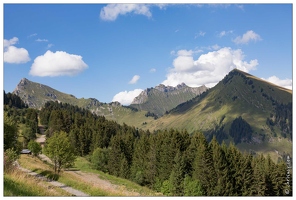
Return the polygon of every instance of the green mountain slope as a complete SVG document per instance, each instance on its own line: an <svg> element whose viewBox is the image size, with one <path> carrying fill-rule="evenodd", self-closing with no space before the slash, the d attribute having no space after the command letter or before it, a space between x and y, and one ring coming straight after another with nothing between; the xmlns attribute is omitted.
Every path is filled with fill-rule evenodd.
<svg viewBox="0 0 296 200"><path fill-rule="evenodd" d="M187 101L206 91L208 88L204 86L192 88L187 86L186 84L182 83L175 87L169 86L165 86L161 84L153 88L149 88L143 91L140 95L135 98L130 106L138 109L139 110L144 110L154 114L158 116L161 116L178 105Z"/></svg>
<svg viewBox="0 0 296 200"><path fill-rule="evenodd" d="M249 141L243 141L247 138L242 138L242 142L236 144L244 150L265 151L287 153L292 153L292 91L272 84L242 71L236 69L232 71L214 87L201 95L187 102L182 104L171 110L168 114L144 126L151 130L156 129L174 128L181 129L186 129L190 132L197 130L202 130L210 139L214 135L222 140L228 141L234 141L234 137L230 135L231 126L235 119L241 117L251 128ZM237 124L237 131L241 125ZM233 125L232 130L235 130L235 125ZM241 134L239 130L237 134Z"/></svg>

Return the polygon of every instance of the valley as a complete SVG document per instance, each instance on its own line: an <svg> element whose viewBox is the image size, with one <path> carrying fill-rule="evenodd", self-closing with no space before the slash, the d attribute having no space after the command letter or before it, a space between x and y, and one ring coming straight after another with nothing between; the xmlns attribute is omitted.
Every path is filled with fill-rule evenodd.
<svg viewBox="0 0 296 200"><path fill-rule="evenodd" d="M35 83L23 78L12 95L4 92L5 116L5 148L20 145L25 149L30 141L36 139L36 131L38 136L37 141L44 142L44 135L51 140L44 143L46 148L57 136L56 142L66 142L69 150L62 155L72 154L76 158L74 168L78 163L80 171L67 171L64 165L63 173L49 172L45 173L52 177L58 177L59 181L93 196L110 196L106 191L112 190L111 195L119 196L123 195L133 196L141 193L116 193L118 187L111 184L109 188L101 188L99 193L92 191L96 189L83 190L85 186L77 183L77 177L83 177L87 180L78 180L88 185L108 185L107 182L93 179L96 175L83 172L81 166L88 166L87 171L97 170L108 175L121 178L150 189L149 195L185 196L248 195L281 195L285 188L284 184L278 184L278 176L283 182L286 159L292 157L292 91L271 84L244 72L235 69L225 76L217 85L198 94L194 97L177 105L169 111L153 113L157 107L146 106L151 104L156 97L156 92L162 92L166 100L179 98L175 95L181 95L179 99L183 98L187 91L193 91L183 84L172 89L159 86L143 92L148 94L143 102L143 93L134 99L138 105L123 106L117 102L102 103L95 99L78 99L73 96L55 90L47 86ZM41 169L33 168L21 157L21 164L38 173L43 173ZM18 141L8 140L9 134L16 134L13 130L17 130ZM271 183L260 183L265 176L270 177ZM243 176L249 177L248 182L240 182ZM228 184L229 188L224 190L222 184ZM45 154L51 155L49 150L45 150ZM175 103L179 101L170 101Z"/></svg>
<svg viewBox="0 0 296 200"><path fill-rule="evenodd" d="M272 84L256 77L236 69L234 69L222 80L214 87L209 89L204 86L197 88L191 88L183 84L173 87L168 87L161 85L147 89L134 99L133 103L129 106L124 106L117 102L103 103L94 98L84 99L78 99L72 95L60 92L54 89L42 84L32 82L27 79L22 79L15 89L13 93L17 95L32 108L41 108L48 101L56 101L66 103L90 110L92 113L105 117L109 120L113 120L121 124L125 124L146 130L171 129L186 130L190 133L199 130L203 132L209 140L214 136L218 137L219 142L225 141L227 143L233 141L229 133L230 128L232 123L236 118L241 117L252 127L252 138L245 144L256 145L264 144L265 151L259 151L271 154L276 158L275 150L272 146L277 144L278 139L286 141L284 146L280 145L276 151L280 152L281 154L286 153L292 154L291 129L292 119L290 114L283 119L279 116L276 116L277 110L282 105L287 105L292 103L292 91ZM249 145L240 145L242 150L247 152L252 151L252 148L243 148ZM271 124L266 122L272 120Z"/></svg>

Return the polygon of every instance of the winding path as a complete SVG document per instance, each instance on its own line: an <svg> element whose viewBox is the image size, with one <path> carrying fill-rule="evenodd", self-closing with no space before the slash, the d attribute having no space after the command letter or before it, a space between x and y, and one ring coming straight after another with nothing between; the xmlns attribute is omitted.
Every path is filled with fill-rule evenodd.
<svg viewBox="0 0 296 200"><path fill-rule="evenodd" d="M52 180L47 178L46 177L39 174L30 170L24 168L18 165L20 170L32 176L34 176L39 179L43 181L45 181L54 186L59 187L69 193L73 195L73 196L77 196L84 197L91 196L85 193L68 186L62 183L55 181Z"/></svg>

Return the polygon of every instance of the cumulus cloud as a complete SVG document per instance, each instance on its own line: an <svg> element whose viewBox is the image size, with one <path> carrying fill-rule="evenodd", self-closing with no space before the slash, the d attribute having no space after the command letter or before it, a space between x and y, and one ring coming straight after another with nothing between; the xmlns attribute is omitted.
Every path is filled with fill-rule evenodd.
<svg viewBox="0 0 296 200"><path fill-rule="evenodd" d="M243 36L239 36L234 39L233 42L237 44L247 44L251 41L256 41L254 42L262 40L260 36L261 35L259 35L253 31L251 30L247 31L244 35L243 33Z"/></svg>
<svg viewBox="0 0 296 200"><path fill-rule="evenodd" d="M12 39L8 40L4 39L4 43L3 41L4 48L7 47L8 47L17 43L19 42L17 41L19 41L17 37L13 37Z"/></svg>
<svg viewBox="0 0 296 200"><path fill-rule="evenodd" d="M133 84L137 83L137 82L140 78L140 76L138 75L134 75L133 77L129 82L129 84Z"/></svg>
<svg viewBox="0 0 296 200"><path fill-rule="evenodd" d="M4 62L14 64L26 63L26 62L30 61L30 59L29 54L27 50L23 48L18 48L14 46L13 45L19 42L17 37L13 37L12 39L8 40L4 39L3 45L4 47Z"/></svg>
<svg viewBox="0 0 296 200"><path fill-rule="evenodd" d="M279 86L289 89L293 90L292 89L292 80L290 79L283 79L285 80L279 79L279 78L275 76L272 76L266 79L262 78L262 79L272 83Z"/></svg>
<svg viewBox="0 0 296 200"><path fill-rule="evenodd" d="M218 83L230 71L235 68L239 69L243 71L248 72L251 70L255 70L258 63L256 59L248 62L244 60L244 54L241 49L234 50L229 47L225 47L216 51L212 51L205 54L200 55L198 59L194 61L193 55L194 51L190 50L181 50L177 52L177 58L174 59L173 64L173 68L171 68L166 76L168 78L162 84L167 85L175 86L183 82L192 87L196 87L198 86L205 85L208 87L212 87Z"/></svg>
<svg viewBox="0 0 296 200"><path fill-rule="evenodd" d="M149 6L144 4L108 4L108 5L102 8L100 14L100 18L107 21L112 21L116 20L119 15L124 15L128 13L130 13L142 15L149 17L153 16L152 15L149 9Z"/></svg>
<svg viewBox="0 0 296 200"><path fill-rule="evenodd" d="M80 55L68 54L67 52L59 51L55 52L55 53L48 50L45 54L37 57L32 65L29 74L35 76L42 76L40 77L48 76L52 77L57 76L72 76L77 74L88 68L87 64L85 64Z"/></svg>
<svg viewBox="0 0 296 200"><path fill-rule="evenodd" d="M112 102L118 101L119 102L123 105L130 105L135 97L136 97L144 90L140 89L136 89L132 91L126 91L120 92L113 97Z"/></svg>

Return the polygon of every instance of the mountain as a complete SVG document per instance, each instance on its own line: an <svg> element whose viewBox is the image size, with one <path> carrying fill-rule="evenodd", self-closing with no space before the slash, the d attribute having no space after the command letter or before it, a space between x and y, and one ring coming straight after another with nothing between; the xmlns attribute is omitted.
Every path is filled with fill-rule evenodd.
<svg viewBox="0 0 296 200"><path fill-rule="evenodd" d="M39 109L48 101L53 101L64 102L82 107L90 107L102 104L102 103L97 100L93 98L87 99L77 99L74 95L68 94L63 93L48 86L38 83L33 82L25 78L23 78L16 87L12 94L14 94L18 95L29 107Z"/></svg>
<svg viewBox="0 0 296 200"><path fill-rule="evenodd" d="M23 77L12 93L19 96L29 107L39 109L48 101L56 101L66 103L83 108L88 109L92 112L98 115L104 115L108 120L113 120L119 123L135 123L135 125L141 125L145 121L149 122L154 119L145 117L145 111L137 111L137 109L121 105L119 102L103 103L94 98L90 98L86 99L83 98L79 99L73 95L64 93L54 89L50 87L39 83L33 82Z"/></svg>
<svg viewBox="0 0 296 200"><path fill-rule="evenodd" d="M190 133L196 130L200 130L206 134L207 138L216 137L220 142L223 140L227 142L231 141L237 144L239 148L249 151L276 153L292 153L292 91L278 86L265 81L252 75L236 69L234 69L220 81L217 85L191 100L179 105L164 116L145 125L149 130L176 128L180 130L185 129Z"/></svg>
<svg viewBox="0 0 296 200"><path fill-rule="evenodd" d="M140 95L134 98L134 99L130 106L138 109L139 110L143 110L148 111L151 115L155 114L157 117L161 116L178 105L187 101L206 91L208 88L204 85L200 87L188 87L185 83L181 83L175 87L170 86L166 86L162 84L159 85L154 88L149 88L140 93Z"/></svg>

